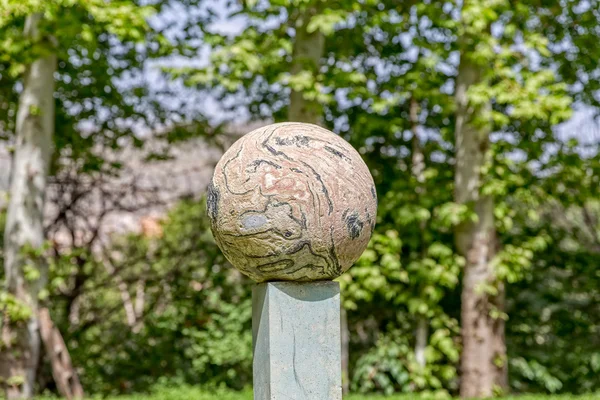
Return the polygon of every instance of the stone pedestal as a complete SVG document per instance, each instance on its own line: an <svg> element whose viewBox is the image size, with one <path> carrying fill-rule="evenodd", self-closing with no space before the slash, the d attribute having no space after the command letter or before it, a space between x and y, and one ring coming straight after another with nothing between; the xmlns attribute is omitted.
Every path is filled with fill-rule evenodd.
<svg viewBox="0 0 600 400"><path fill-rule="evenodd" d="M336 281L302 283L288 282L273 282L258 284L253 291L253 342L254 400L342 400L341 369L340 307L340 288Z"/></svg>
<svg viewBox="0 0 600 400"><path fill-rule="evenodd" d="M216 166L207 193L207 211L216 243L233 266L259 284L253 292L254 386L254 400L342 400L341 374L340 301L339 285L331 281L349 269L366 248L375 226L377 211L377 196L373 178L359 153L340 136L317 125L292 122L274 124L259 128L243 136L228 149Z"/></svg>

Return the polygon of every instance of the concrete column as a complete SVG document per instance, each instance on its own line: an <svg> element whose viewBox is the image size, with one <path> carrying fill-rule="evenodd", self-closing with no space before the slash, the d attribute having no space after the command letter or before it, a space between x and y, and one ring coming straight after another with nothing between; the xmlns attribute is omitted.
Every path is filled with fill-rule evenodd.
<svg viewBox="0 0 600 400"><path fill-rule="evenodd" d="M288 282L270 282L256 285L253 291L253 346L254 400L342 400L341 363L340 311L340 288L337 282L323 281L306 283Z"/></svg>

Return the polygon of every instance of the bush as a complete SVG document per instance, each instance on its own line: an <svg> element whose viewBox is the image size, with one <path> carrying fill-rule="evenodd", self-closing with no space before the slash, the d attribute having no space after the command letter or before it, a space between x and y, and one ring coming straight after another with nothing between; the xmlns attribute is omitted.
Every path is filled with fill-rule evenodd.
<svg viewBox="0 0 600 400"><path fill-rule="evenodd" d="M88 393L121 393L146 391L158 382L164 383L201 385L214 384L239 389L251 384L251 307L250 296L251 282L228 264L213 241L205 211L205 201L184 200L172 210L162 224L162 236L149 238L136 234L114 239L111 250L114 272L108 273L97 258L87 255L79 255L87 260L80 271L92 275L74 306L59 291L61 283L72 278L72 256L59 259L53 265L53 313L67 341L75 366L79 367L83 385ZM132 326L126 317L119 283L125 283L132 303L140 299L139 288L143 288L143 309L136 324Z"/></svg>

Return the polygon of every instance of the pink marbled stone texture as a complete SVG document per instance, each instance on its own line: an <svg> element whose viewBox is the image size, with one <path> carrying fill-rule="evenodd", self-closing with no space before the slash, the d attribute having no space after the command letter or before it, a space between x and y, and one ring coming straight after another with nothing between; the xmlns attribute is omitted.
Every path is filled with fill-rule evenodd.
<svg viewBox="0 0 600 400"><path fill-rule="evenodd" d="M271 281L312 281L333 279L345 272L358 258L367 246L375 224L377 208L377 200L373 179L366 165L356 150L341 137L316 125L301 123L279 123L256 129L235 142L217 164L209 189L207 207L215 239L228 260L242 272L258 282Z"/></svg>

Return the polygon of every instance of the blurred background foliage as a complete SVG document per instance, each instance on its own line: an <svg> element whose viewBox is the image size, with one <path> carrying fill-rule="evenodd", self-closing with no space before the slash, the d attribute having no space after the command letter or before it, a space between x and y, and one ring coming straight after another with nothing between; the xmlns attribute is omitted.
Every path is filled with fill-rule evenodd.
<svg viewBox="0 0 600 400"><path fill-rule="evenodd" d="M134 331L126 323L120 297L116 289L107 284L108 277L91 259L86 266L92 276L81 298L80 321L75 325L64 312L65 300L60 293L61 282L73 273L73 254L66 255L52 263L51 300L54 319L59 322L75 363L82 371L81 379L88 391L96 393L115 393L143 391L157 383L225 385L234 389L251 385L251 326L250 281L242 276L225 261L209 233L204 200L184 200L171 211L163 224L164 237L149 239L137 234L123 237L115 242L115 248L123 257L117 267L131 284L144 276L146 288L146 314L139 329ZM456 392L459 351L459 290L460 262L449 248L434 242L428 249L428 257L412 261L400 256L405 245L397 231L378 228L367 250L353 268L339 279L342 284L350 334L351 388L359 392ZM510 361L511 388L519 392L559 392L582 393L598 390L597 374L600 368L600 356L596 333L600 326L599 313L597 255L579 244L548 215L530 230L548 229L551 234L549 241L516 283L509 285L507 337ZM431 327L426 352L426 366L420 366L415 359L414 342L417 319L427 317Z"/></svg>
<svg viewBox="0 0 600 400"><path fill-rule="evenodd" d="M481 192L494 198L493 216L497 251L493 260L494 281L480 290L495 294L506 289L504 308L491 309L492 317L506 322L507 360L510 390L517 393L588 393L600 391L600 167L598 116L600 81L600 3L596 1L377 1L261 0L208 2L196 1L63 1L51 2L28 1L0 6L0 39L6 52L0 57L0 130L9 150L14 144L14 124L23 67L40 49L20 39L26 14L42 11L50 29L59 40L56 80L56 124L51 199L58 205L47 221L49 284L41 296L63 336L86 392L103 395L146 391L156 385L203 385L241 389L252 385L251 282L228 264L213 241L201 192L175 199L153 232L114 233L107 242L100 234L101 219L84 219L92 203L82 203L89 187L128 175L124 163L111 152L141 147L148 162L171 159L174 143L199 140L219 153L230 142L225 125L287 120L290 112L290 96L299 93L321 124L341 135L359 150L375 179L379 201L378 223L369 246L356 265L338 279L342 286L348 351L346 386L359 393L430 393L441 397L457 394L460 386L461 306L465 258L456 247L456 227L478 218L472 205L455 202L456 127L457 105L454 97L461 56L480 68L480 79L468 89L470 103L481 112L471 123L491 131L482 174ZM151 203L118 203L126 194L111 187L104 191L113 197L101 211L142 211L154 202L153 191L126 184L137 195L144 190ZM293 47L299 39L323 48L316 64ZM39 388L55 392L47 360L38 375ZM15 320L21 311L3 291L0 305ZM584 128L569 122L575 112L591 115ZM57 245L55 235L67 229L69 245ZM216 106L207 107L199 99L209 97ZM160 146L145 146L156 139Z"/></svg>
<svg viewBox="0 0 600 400"><path fill-rule="evenodd" d="M239 390L251 382L251 317L250 282L227 263L215 243L209 229L204 200L183 200L169 212L160 238L150 238L132 234L115 239L111 250L118 261L113 264L120 277L132 287L144 285L144 309L133 327L128 325L123 313L122 299L118 290L110 285L111 278L103 268L98 267L90 254L89 277L84 293L78 299L77 322L68 316L69 306L59 294L50 300L75 364L83 368L82 383L91 393L111 393L143 391L159 382L179 382L189 384L222 384ZM52 264L51 286L57 291L73 273L73 258L82 255L66 254Z"/></svg>

